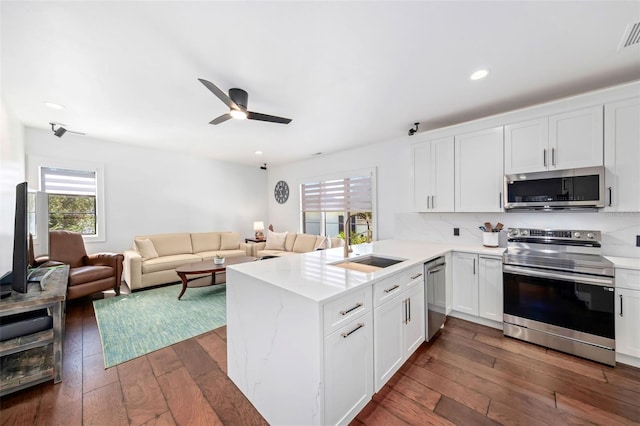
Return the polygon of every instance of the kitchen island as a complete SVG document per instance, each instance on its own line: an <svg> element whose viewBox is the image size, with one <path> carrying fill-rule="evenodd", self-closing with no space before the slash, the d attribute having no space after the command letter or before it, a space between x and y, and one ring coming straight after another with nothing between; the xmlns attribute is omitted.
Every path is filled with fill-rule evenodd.
<svg viewBox="0 0 640 426"><path fill-rule="evenodd" d="M421 285L424 296L423 263L455 249L466 250L470 247L454 247L450 244L432 244L415 241L386 240L355 246L350 259L373 255L402 260L398 263L373 272L359 272L335 266L343 260L343 250L338 248L232 266L227 271L227 349L228 375L269 423L297 425L346 424L368 403L374 393L374 310L390 292ZM422 322L416 321L424 339L424 311L408 314L410 304L404 304L404 324L421 313ZM475 247L473 251L500 255L503 249ZM416 302L413 306L425 306Z"/></svg>

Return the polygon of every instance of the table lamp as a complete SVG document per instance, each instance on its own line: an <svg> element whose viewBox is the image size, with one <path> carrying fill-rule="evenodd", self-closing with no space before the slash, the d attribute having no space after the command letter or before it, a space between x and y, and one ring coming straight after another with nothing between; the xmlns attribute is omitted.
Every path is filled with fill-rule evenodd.
<svg viewBox="0 0 640 426"><path fill-rule="evenodd" d="M255 232L255 238L260 240L264 239L264 235L263 231L264 229L264 225L262 221L255 221L253 224L253 229Z"/></svg>

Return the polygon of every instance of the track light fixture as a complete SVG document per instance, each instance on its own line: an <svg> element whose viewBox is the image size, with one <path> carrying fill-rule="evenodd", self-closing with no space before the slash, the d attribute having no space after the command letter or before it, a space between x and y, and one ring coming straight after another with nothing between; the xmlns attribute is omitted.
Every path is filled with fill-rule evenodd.
<svg viewBox="0 0 640 426"><path fill-rule="evenodd" d="M80 132L70 131L65 128L61 125L56 123L50 123L54 136L61 137L67 132L81 135L85 135L86 134ZM55 128L56 124L59 125L57 129Z"/></svg>
<svg viewBox="0 0 640 426"><path fill-rule="evenodd" d="M418 130L419 126L419 122L415 122L417 123L414 123L415 128L409 129L408 134L410 136L414 135Z"/></svg>

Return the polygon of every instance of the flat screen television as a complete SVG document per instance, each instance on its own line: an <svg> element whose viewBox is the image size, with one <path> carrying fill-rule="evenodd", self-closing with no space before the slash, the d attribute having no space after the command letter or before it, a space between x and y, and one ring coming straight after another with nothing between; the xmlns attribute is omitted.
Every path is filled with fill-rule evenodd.
<svg viewBox="0 0 640 426"><path fill-rule="evenodd" d="M28 218L27 214L28 204L28 188L27 181L16 185L15 211L14 230L13 261L11 275L11 289L17 292L26 293L28 285L27 279L28 267Z"/></svg>

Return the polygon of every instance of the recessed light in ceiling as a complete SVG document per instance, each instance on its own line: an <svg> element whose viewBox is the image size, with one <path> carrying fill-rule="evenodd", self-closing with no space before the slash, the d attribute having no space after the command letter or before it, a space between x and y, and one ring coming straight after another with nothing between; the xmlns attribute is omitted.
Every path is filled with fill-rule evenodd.
<svg viewBox="0 0 640 426"><path fill-rule="evenodd" d="M45 101L44 104L48 107L52 109L60 110L65 109L65 106L64 106L60 104L48 101Z"/></svg>
<svg viewBox="0 0 640 426"><path fill-rule="evenodd" d="M478 80L484 78L488 75L489 71L485 69L481 69L476 71L470 76L471 81L472 80Z"/></svg>
<svg viewBox="0 0 640 426"><path fill-rule="evenodd" d="M262 151L258 150L254 152L256 153L254 154L258 155L262 155L263 153Z"/></svg>

